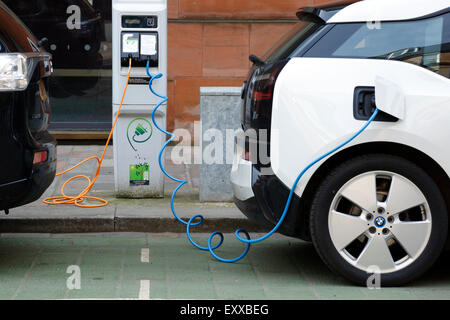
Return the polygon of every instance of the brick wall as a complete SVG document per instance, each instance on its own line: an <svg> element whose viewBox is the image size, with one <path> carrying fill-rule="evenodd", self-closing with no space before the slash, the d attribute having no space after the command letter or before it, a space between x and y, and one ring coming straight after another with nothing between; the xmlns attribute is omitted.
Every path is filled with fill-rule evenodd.
<svg viewBox="0 0 450 320"><path fill-rule="evenodd" d="M295 13L299 7L312 5L330 1L328 0L168 0L169 10L168 43L168 93L169 97L168 108L168 127L171 131L175 128L185 128L193 131L193 122L200 119L200 102L199 87L204 86L241 86L250 66L248 58L249 54L261 55L284 33L288 31L296 21Z"/></svg>

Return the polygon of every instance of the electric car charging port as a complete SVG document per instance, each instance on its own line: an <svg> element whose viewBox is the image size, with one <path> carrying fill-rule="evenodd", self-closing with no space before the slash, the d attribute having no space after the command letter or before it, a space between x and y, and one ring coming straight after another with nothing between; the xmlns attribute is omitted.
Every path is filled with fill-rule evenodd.
<svg viewBox="0 0 450 320"><path fill-rule="evenodd" d="M354 95L354 106L353 111L355 119L360 120L366 121L370 118L377 108L376 104L375 93L375 87L356 87ZM399 119L387 113L380 110L378 115L374 121L391 122L397 122Z"/></svg>

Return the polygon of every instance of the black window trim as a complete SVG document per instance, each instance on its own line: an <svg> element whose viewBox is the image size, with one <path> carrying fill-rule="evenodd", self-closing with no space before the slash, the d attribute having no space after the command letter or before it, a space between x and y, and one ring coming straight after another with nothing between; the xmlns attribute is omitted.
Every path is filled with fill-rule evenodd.
<svg viewBox="0 0 450 320"><path fill-rule="evenodd" d="M288 57L288 59L293 58L299 57L303 57L312 47L331 31L334 27L334 25L328 24L321 26L317 31L316 29L316 34L311 35L313 37L305 47L300 50L300 48L304 45L302 44L301 44L294 50L292 52Z"/></svg>

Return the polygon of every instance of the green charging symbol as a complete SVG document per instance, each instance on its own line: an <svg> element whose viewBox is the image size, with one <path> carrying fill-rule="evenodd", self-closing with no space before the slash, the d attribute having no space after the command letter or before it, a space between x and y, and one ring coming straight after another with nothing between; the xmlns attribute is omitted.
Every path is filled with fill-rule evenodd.
<svg viewBox="0 0 450 320"><path fill-rule="evenodd" d="M127 138L130 145L134 151L138 151L133 143L141 144L146 142L152 137L153 129L151 123L147 120L143 118L136 118L129 123L127 131Z"/></svg>
<svg viewBox="0 0 450 320"><path fill-rule="evenodd" d="M140 136L144 135L148 132L146 128L145 127L144 128L142 124L138 124L135 130L135 133L133 137L133 141L138 142L135 139L136 136Z"/></svg>

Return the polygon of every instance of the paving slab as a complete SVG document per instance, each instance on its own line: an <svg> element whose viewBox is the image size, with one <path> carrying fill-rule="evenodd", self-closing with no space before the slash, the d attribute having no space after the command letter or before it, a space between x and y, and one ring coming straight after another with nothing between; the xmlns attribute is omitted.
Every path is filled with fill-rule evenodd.
<svg viewBox="0 0 450 320"><path fill-rule="evenodd" d="M97 232L181 232L185 231L185 225L177 221L172 214L170 207L170 198L178 183L166 179L165 199L117 199L114 194L114 186L113 163L112 159L107 159L104 163L97 181L89 195L103 198L109 202L108 207L96 208L81 208L71 205L63 205L53 206L42 203L44 198L60 195L62 186L67 179L75 175L82 174L92 177L96 170L96 162L92 161L84 164L73 171L62 176L56 177L53 183L39 200L24 206L10 210L10 215L0 215L0 232L7 233L74 233L84 232L88 233ZM176 164L167 159L166 169L175 176L188 180L187 184L178 191L175 203L175 209L180 218L186 221L194 215L201 214L205 219L204 223L200 226L192 228L192 232L211 232L219 230L225 232L232 232L240 227L255 232L261 232L267 230L250 221L230 202L217 202L203 203L199 201L199 179L200 171L198 165ZM58 170L64 170L77 163L85 157L92 155L101 155L104 146L58 146ZM65 192L69 195L76 195L86 187L87 181L78 178L66 186ZM113 148L109 147L106 154L111 154ZM172 151L169 147L168 154Z"/></svg>

